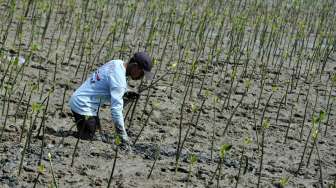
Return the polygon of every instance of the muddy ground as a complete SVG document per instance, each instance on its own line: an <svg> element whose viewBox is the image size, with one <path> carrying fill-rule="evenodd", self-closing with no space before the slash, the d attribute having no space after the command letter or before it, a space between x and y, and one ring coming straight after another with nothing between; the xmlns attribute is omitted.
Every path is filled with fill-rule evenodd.
<svg viewBox="0 0 336 188"><path fill-rule="evenodd" d="M245 147L245 155L248 160L244 161L238 187L257 187L261 150L257 140L255 124L260 125L260 120L267 100L271 92L271 82L267 81L259 108L253 113L254 104L260 92L260 73L248 65L248 72L255 72L250 90L235 114L226 135L222 134L227 121L241 97L244 89L243 78L239 76L234 83L234 91L231 97L229 107L221 112L222 103L230 87L230 74L222 75L222 64L214 61L209 70L205 70L205 66L200 66L199 70L207 78L214 76L214 80L206 79L205 88L218 96L220 100L214 104L212 94L206 99L197 126L194 120L181 155L179 169L175 172L175 158L177 146L182 103L186 84L183 76L171 87L172 75L167 75L149 91L149 103L145 108L147 91L143 91L130 125L130 113L125 122L132 143L150 114L149 119L137 143L132 146L132 153L119 152L112 182L113 187L186 187L190 163L189 156L194 153L197 157L197 162L191 169L189 187L216 187L216 177L211 181L219 160L219 149L222 144L232 144L232 148L225 156L219 187L234 187L239 169L242 148ZM103 105L100 111L103 137L107 140L80 141L73 167L71 167L72 154L77 140L75 136L76 129L70 130L74 123L72 115L67 103L74 90L80 86L84 66L80 67L78 74L74 78L74 73L80 59L80 52L76 51L69 64L57 64L55 56L56 53L68 49L61 44L60 48L53 52L48 62L43 58L48 52L47 48L40 49L27 66L20 81L14 86L15 90L10 102L8 120L0 146L0 187L32 187L38 174L37 167L41 145L41 138L35 137L41 122L41 113L37 119L30 145L24 159L22 173L18 176L19 165L27 131L32 121L28 118L24 123L24 116L28 100L29 86L23 95L23 100L15 120L14 116L25 84L40 81L39 90L32 95L32 101L42 101L54 83L56 89L51 93L45 123L45 143L42 161L46 169L40 176L37 182L37 187L47 187L53 181L48 153L51 152L53 169L59 187L106 187L115 157L114 130L108 105ZM281 82L267 107L266 116L270 121L270 126L265 133L263 168L261 176L261 187L277 187L281 178L288 177L288 187L320 187L320 172L318 155L315 148L312 154L310 164L306 167L307 155L304 159L304 164L297 176L294 176L300 161L311 125L312 113L318 113L326 108L330 87L327 83L329 73L334 73L336 55L333 53L321 78L313 82L308 99L307 117L304 126L302 140L299 136L306 102L305 94L308 90L308 84L304 82L304 76L300 77L298 84L288 95L287 105L283 106L277 124L276 117L279 103L286 90L285 80L289 79L292 71L287 62L279 76ZM323 123L321 127L321 134L317 143L320 158L324 187L332 186L336 177L336 149L335 110L331 109L329 124ZM197 94L201 86L202 76L195 76L192 94L188 95L186 105L183 110L183 119L182 123L183 135L186 133L193 115L191 104L200 106L203 98ZM172 54L172 62L179 59L176 49L168 48L164 64L171 64L168 57ZM12 24L9 40L13 39L17 23ZM151 177L147 178L155 157L158 157ZM290 127L286 145L283 143L288 122ZM129 81L130 88L138 88L139 82ZM21 127L25 123L24 139L20 142ZM7 45L2 49L7 56L12 46ZM165 76L165 70L158 70L156 77ZM245 146L243 140L248 137L252 140L251 144ZM124 61L128 61L129 52L120 56ZM50 44L51 34L47 34L45 46ZM289 118L292 104L295 104L291 122ZM130 43L130 51L136 51L136 44ZM150 115L153 101L159 103ZM99 62L95 62L94 68L104 63L103 57ZM65 103L62 110L63 93L66 86ZM56 63L57 65L56 81L53 82L54 72ZM214 132L214 150L212 155L211 144ZM0 61L4 65L1 74L3 75L7 61ZM228 73L231 72L232 63L228 62ZM276 76L273 70L269 70L270 77ZM130 104L124 107L124 114L128 111ZM317 98L315 112L311 111ZM323 135L325 126L328 126L327 134ZM307 151L311 150L312 144L310 140ZM115 53L112 58L119 58L119 53ZM1 118L1 126L4 122L4 114ZM1 96L1 101L4 101L4 91ZM258 139L260 143L261 136L259 131ZM205 62L205 57L199 62ZM237 75L241 75L240 68ZM332 96L336 95L333 89Z"/></svg>

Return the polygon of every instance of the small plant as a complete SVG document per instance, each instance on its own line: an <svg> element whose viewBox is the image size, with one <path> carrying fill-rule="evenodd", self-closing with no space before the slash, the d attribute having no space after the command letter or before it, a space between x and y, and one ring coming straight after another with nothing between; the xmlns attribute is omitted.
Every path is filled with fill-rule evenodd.
<svg viewBox="0 0 336 188"><path fill-rule="evenodd" d="M31 136L32 136L33 129L34 125L33 116L35 113L35 118L37 117L39 112L41 111L43 106L41 104L34 102L32 105L32 112L30 116L30 126L28 130L25 142L24 147L21 153L21 157L19 167L18 175L20 175L22 168L23 162L27 148L29 148Z"/></svg>
<svg viewBox="0 0 336 188"><path fill-rule="evenodd" d="M219 186L219 182L221 177L221 173L222 167L224 160L224 158L227 152L231 150L232 146L233 145L228 144L225 144L221 145L219 152L219 160L217 164L217 166L210 180L210 182L212 182L216 175L217 174L217 185L216 187L218 188ZM218 174L216 173L218 172Z"/></svg>
<svg viewBox="0 0 336 188"><path fill-rule="evenodd" d="M186 185L187 188L189 186L189 182L191 177L192 171L193 166L195 166L197 162L197 156L195 154L191 154L189 158L190 163L189 164L189 168L187 180Z"/></svg>
<svg viewBox="0 0 336 188"><path fill-rule="evenodd" d="M213 97L213 116L212 131L211 146L211 151L210 156L211 160L213 160L213 156L214 144L215 140L216 126L216 105L219 101L219 99L215 94Z"/></svg>
<svg viewBox="0 0 336 188"><path fill-rule="evenodd" d="M50 166L53 179L53 185L57 188L58 188L58 186L54 172L52 161L52 155L49 153L48 152L48 157Z"/></svg>
<svg viewBox="0 0 336 188"><path fill-rule="evenodd" d="M152 173L157 160L158 160L158 159L160 155L160 150L161 146L160 148L161 142L160 145L158 145L156 146L155 157L153 164L151 167L150 171L147 177L148 180L150 178Z"/></svg>
<svg viewBox="0 0 336 188"><path fill-rule="evenodd" d="M281 188L283 188L287 186L289 181L289 178L287 177L281 177L280 181L279 179L279 184Z"/></svg>
<svg viewBox="0 0 336 188"><path fill-rule="evenodd" d="M263 164L264 150L265 134L265 130L269 128L270 126L270 122L268 118L267 118L263 121L262 126L262 132L261 149L261 153L259 167L258 178L258 182L257 187L260 187L261 180L262 168Z"/></svg>
<svg viewBox="0 0 336 188"><path fill-rule="evenodd" d="M249 137L245 137L243 142L243 146L240 159L240 162L238 174L236 177L236 181L235 188L237 188L239 183L241 172L242 167L243 163L244 156L246 147L248 147L252 142L251 138ZM248 163L247 164L248 160L247 156L246 155L245 158L245 166L244 175L247 169Z"/></svg>
<svg viewBox="0 0 336 188"><path fill-rule="evenodd" d="M35 188L37 184L39 177L39 176L45 172L45 165L44 164L40 164L39 166L38 164L37 171L38 173L36 178L35 179L33 188Z"/></svg>
<svg viewBox="0 0 336 188"><path fill-rule="evenodd" d="M220 149L220 159L218 164L219 166L218 174L217 179L217 188L219 187L219 182L221 178L222 163L224 162L224 158L227 152L231 150L232 146L233 145L227 144L223 144Z"/></svg>
<svg viewBox="0 0 336 188"><path fill-rule="evenodd" d="M110 188L111 183L113 176L115 168L118 155L118 150L121 143L121 139L119 135L116 135L115 141L114 143L116 146L114 159L112 169L108 183L108 184L107 188Z"/></svg>
<svg viewBox="0 0 336 188"><path fill-rule="evenodd" d="M324 111L320 111L319 116L313 115L312 120L312 125L309 131L308 135L306 139L304 148L301 157L298 169L297 170L295 173L295 176L299 173L303 164L303 162L306 151L310 137L311 135L313 138L313 145L307 161L307 167L309 164L310 158L313 151L314 147L317 149L318 157L319 155L317 144L316 144L319 132L319 126L322 121L324 121L325 117L325 113Z"/></svg>

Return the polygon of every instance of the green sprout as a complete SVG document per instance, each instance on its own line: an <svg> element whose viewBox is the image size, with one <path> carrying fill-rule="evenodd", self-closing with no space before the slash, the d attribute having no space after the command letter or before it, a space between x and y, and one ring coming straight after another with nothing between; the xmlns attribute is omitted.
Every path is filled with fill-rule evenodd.
<svg viewBox="0 0 336 188"><path fill-rule="evenodd" d="M198 108L198 106L193 103L191 105L191 109L193 113L197 112Z"/></svg>
<svg viewBox="0 0 336 188"><path fill-rule="evenodd" d="M196 60L195 62L194 60L191 66L191 72L195 72L197 69L198 68Z"/></svg>
<svg viewBox="0 0 336 188"><path fill-rule="evenodd" d="M154 109L158 109L160 105L159 101L154 101L152 102L152 106Z"/></svg>
<svg viewBox="0 0 336 188"><path fill-rule="evenodd" d="M119 135L117 135L115 139L115 143L114 141L115 145L119 146L121 143L121 139Z"/></svg>
<svg viewBox="0 0 336 188"><path fill-rule="evenodd" d="M270 122L268 118L266 118L263 122L262 126L263 126L264 129L268 129L270 125Z"/></svg>
<svg viewBox="0 0 336 188"><path fill-rule="evenodd" d="M38 85L35 83L32 82L28 85L30 85L31 89L32 92L36 92L38 89Z"/></svg>
<svg viewBox="0 0 336 188"><path fill-rule="evenodd" d="M272 92L276 92L278 89L277 85L273 84L272 87Z"/></svg>
<svg viewBox="0 0 336 188"><path fill-rule="evenodd" d="M326 112L323 110L321 110L319 114L319 118L320 122L324 122L326 117Z"/></svg>
<svg viewBox="0 0 336 188"><path fill-rule="evenodd" d="M13 88L13 86L9 84L4 84L4 89L8 91L11 91Z"/></svg>
<svg viewBox="0 0 336 188"><path fill-rule="evenodd" d="M220 158L223 159L224 159L225 154L232 148L232 145L228 144L223 144L220 149Z"/></svg>
<svg viewBox="0 0 336 188"><path fill-rule="evenodd" d="M219 102L219 97L215 95L213 97L213 103L215 104Z"/></svg>
<svg viewBox="0 0 336 188"><path fill-rule="evenodd" d="M195 165L197 162L197 156L195 154L191 154L193 155L190 155L190 161L192 165Z"/></svg>
<svg viewBox="0 0 336 188"><path fill-rule="evenodd" d="M42 173L41 174L45 172L45 165L43 164L39 164L41 165L38 165L37 169L38 173Z"/></svg>
<svg viewBox="0 0 336 188"><path fill-rule="evenodd" d="M35 103L32 103L32 111L35 112L39 112L43 109L43 105L37 102L33 102Z"/></svg>
<svg viewBox="0 0 336 188"><path fill-rule="evenodd" d="M251 144L252 143L252 139L249 137L245 137L244 140L244 144L247 145Z"/></svg>
<svg viewBox="0 0 336 188"><path fill-rule="evenodd" d="M231 79L234 80L236 79L237 75L237 69L234 69L231 74Z"/></svg>
<svg viewBox="0 0 336 188"><path fill-rule="evenodd" d="M249 89L252 83L250 79L245 79L244 81L244 85L246 89Z"/></svg>
<svg viewBox="0 0 336 188"><path fill-rule="evenodd" d="M211 95L211 91L207 89L205 89L205 96L207 97Z"/></svg>
<svg viewBox="0 0 336 188"><path fill-rule="evenodd" d="M158 63L157 59L155 57L153 60L153 65L157 65Z"/></svg>
<svg viewBox="0 0 336 188"><path fill-rule="evenodd" d="M316 140L318 136L319 130L318 129L314 129L312 135L313 140Z"/></svg>
<svg viewBox="0 0 336 188"><path fill-rule="evenodd" d="M40 46L38 44L34 43L33 43L31 47L31 51L33 52L37 52L40 48Z"/></svg>
<svg viewBox="0 0 336 188"><path fill-rule="evenodd" d="M20 58L16 57L11 61L12 64L16 66L19 65L19 59Z"/></svg>
<svg viewBox="0 0 336 188"><path fill-rule="evenodd" d="M281 180L280 178L279 183L281 187L286 187L284 186L288 185L289 179L288 177L281 177Z"/></svg>
<svg viewBox="0 0 336 188"><path fill-rule="evenodd" d="M176 69L177 65L177 63L173 63L172 65L171 63L171 68L174 69Z"/></svg>
<svg viewBox="0 0 336 188"><path fill-rule="evenodd" d="M50 152L48 153L48 157L50 164L51 169L53 180L53 185L57 188L58 187L56 179L53 168L52 160L52 156Z"/></svg>
<svg viewBox="0 0 336 188"><path fill-rule="evenodd" d="M336 74L335 72L331 78L332 82L333 87L334 86L336 86Z"/></svg>

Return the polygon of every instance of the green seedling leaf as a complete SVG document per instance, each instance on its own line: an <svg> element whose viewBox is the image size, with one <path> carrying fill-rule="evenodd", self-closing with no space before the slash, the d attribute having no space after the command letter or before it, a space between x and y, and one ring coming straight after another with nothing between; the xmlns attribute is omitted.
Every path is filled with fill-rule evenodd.
<svg viewBox="0 0 336 188"><path fill-rule="evenodd" d="M215 95L213 97L213 103L215 103L215 104L219 102L219 97Z"/></svg>
<svg viewBox="0 0 336 188"><path fill-rule="evenodd" d="M314 140L316 140L319 132L317 128L315 129L314 130L312 134L313 141Z"/></svg>
<svg viewBox="0 0 336 188"><path fill-rule="evenodd" d="M336 73L334 73L331 79L332 81L333 86L336 86Z"/></svg>
<svg viewBox="0 0 336 188"><path fill-rule="evenodd" d="M279 184L283 187L284 187L288 184L289 180L289 178L287 177L281 177L280 181L279 179Z"/></svg>
<svg viewBox="0 0 336 188"><path fill-rule="evenodd" d="M83 31L87 33L90 32L90 26L89 25L85 25L83 30L85 30Z"/></svg>
<svg viewBox="0 0 336 188"><path fill-rule="evenodd" d="M251 80L250 79L246 79L245 78L244 83L246 89L250 88L251 84Z"/></svg>
<svg viewBox="0 0 336 188"><path fill-rule="evenodd" d="M177 63L175 63L171 65L171 68L174 69L177 67Z"/></svg>
<svg viewBox="0 0 336 188"><path fill-rule="evenodd" d="M31 90L32 92L36 92L38 89L38 85L34 83L30 83Z"/></svg>
<svg viewBox="0 0 336 188"><path fill-rule="evenodd" d="M41 175L44 171L45 173L45 165L43 164L39 164L41 165L38 165L37 169L38 173L41 173Z"/></svg>
<svg viewBox="0 0 336 188"><path fill-rule="evenodd" d="M231 74L231 79L234 80L236 79L237 75L237 69L234 69Z"/></svg>
<svg viewBox="0 0 336 188"><path fill-rule="evenodd" d="M191 165L195 165L197 162L197 156L195 154L191 154L193 155L190 155L190 159Z"/></svg>
<svg viewBox="0 0 336 188"><path fill-rule="evenodd" d="M277 85L273 84L272 87L272 92L276 92L278 89Z"/></svg>
<svg viewBox="0 0 336 188"><path fill-rule="evenodd" d="M157 65L158 63L157 59L154 59L153 62L154 65Z"/></svg>
<svg viewBox="0 0 336 188"><path fill-rule="evenodd" d="M207 89L205 89L205 96L207 97L211 95L211 91L210 91Z"/></svg>
<svg viewBox="0 0 336 188"><path fill-rule="evenodd" d="M288 50L285 50L283 54L283 57L286 61L288 59L289 55L289 54Z"/></svg>
<svg viewBox="0 0 336 188"><path fill-rule="evenodd" d="M264 129L268 129L270 125L270 122L268 118L264 118L266 119L264 120L262 125Z"/></svg>
<svg viewBox="0 0 336 188"><path fill-rule="evenodd" d="M223 159L225 155L232 147L232 145L228 144L223 144L220 149L220 155L221 159Z"/></svg>
<svg viewBox="0 0 336 188"><path fill-rule="evenodd" d="M42 110L43 105L39 103L35 102L33 103L32 104L32 111L34 112L38 112Z"/></svg>
<svg viewBox="0 0 336 188"><path fill-rule="evenodd" d="M54 184L51 182L50 184L49 182L48 188L55 188Z"/></svg>
<svg viewBox="0 0 336 188"><path fill-rule="evenodd" d="M4 86L5 90L10 91L11 91L13 87L11 86L13 85L8 84L4 84Z"/></svg>
<svg viewBox="0 0 336 188"><path fill-rule="evenodd" d="M320 122L324 122L324 121L326 117L326 112L322 110L321 109L319 116L319 118Z"/></svg>
<svg viewBox="0 0 336 188"><path fill-rule="evenodd" d="M121 144L121 139L119 135L117 135L115 139L115 145L117 145L117 146Z"/></svg>
<svg viewBox="0 0 336 188"><path fill-rule="evenodd" d="M198 66L197 67L197 62L195 60L192 64L192 69L191 67L192 72L195 72L196 71Z"/></svg>
<svg viewBox="0 0 336 188"><path fill-rule="evenodd" d="M197 104L196 106L193 102L191 105L191 108L193 113L197 112L198 109Z"/></svg>
<svg viewBox="0 0 336 188"><path fill-rule="evenodd" d="M252 139L249 137L245 137L244 140L244 144L247 145L251 144L252 143Z"/></svg>
<svg viewBox="0 0 336 188"><path fill-rule="evenodd" d="M32 43L31 50L33 52L37 52L40 48L38 44L34 43L33 45Z"/></svg>
<svg viewBox="0 0 336 188"><path fill-rule="evenodd" d="M19 63L19 58L17 57L16 56L12 62L13 65L17 66Z"/></svg>
<svg viewBox="0 0 336 188"><path fill-rule="evenodd" d="M152 103L152 107L155 109L157 109L160 105L159 101L153 101Z"/></svg>
<svg viewBox="0 0 336 188"><path fill-rule="evenodd" d="M48 159L51 160L52 156L50 152L48 152Z"/></svg>
<svg viewBox="0 0 336 188"><path fill-rule="evenodd" d="M313 125L314 127L318 124L319 120L319 116L318 118L314 113L312 120Z"/></svg>

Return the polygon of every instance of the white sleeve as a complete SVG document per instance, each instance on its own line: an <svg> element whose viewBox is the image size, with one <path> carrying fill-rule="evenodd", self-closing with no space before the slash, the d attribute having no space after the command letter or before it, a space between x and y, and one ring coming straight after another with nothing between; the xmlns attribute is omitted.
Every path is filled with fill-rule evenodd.
<svg viewBox="0 0 336 188"><path fill-rule="evenodd" d="M123 108L123 96L125 92L126 88L118 87L112 87L110 88L111 102L111 112L113 121L116 126L124 126L123 113L122 114Z"/></svg>

